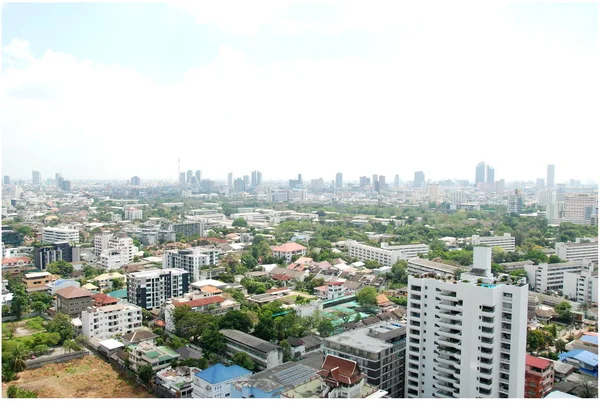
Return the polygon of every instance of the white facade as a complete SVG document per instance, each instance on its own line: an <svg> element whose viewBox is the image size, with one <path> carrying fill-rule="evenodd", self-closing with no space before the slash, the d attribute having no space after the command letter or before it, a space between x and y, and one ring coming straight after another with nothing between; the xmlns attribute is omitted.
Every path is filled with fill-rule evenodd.
<svg viewBox="0 0 600 401"><path fill-rule="evenodd" d="M189 273L181 269L151 269L127 274L127 285L128 301L133 304L149 309L158 308L169 299L175 297L181 297L189 290Z"/></svg>
<svg viewBox="0 0 600 401"><path fill-rule="evenodd" d="M52 243L52 244L61 242L78 243L80 242L79 230L75 229L67 228L52 227L48 227L43 229L42 240L43 243Z"/></svg>
<svg viewBox="0 0 600 401"><path fill-rule="evenodd" d="M82 329L82 333L89 339L95 338L104 339L110 338L118 334L126 334L137 330L142 324L142 309L134 305L117 304L100 307L91 307L81 313Z"/></svg>
<svg viewBox="0 0 600 401"><path fill-rule="evenodd" d="M524 398L527 315L527 287L507 284L493 284L493 279L481 278L481 286L477 279L455 282L451 280L445 281L432 278L421 279L410 277L408 299L407 372L407 397L412 398L452 397L457 398Z"/></svg>
<svg viewBox="0 0 600 401"><path fill-rule="evenodd" d="M564 221L572 222L578 224L590 224L591 215L598 206L598 197L597 193L571 193L566 195L564 206Z"/></svg>
<svg viewBox="0 0 600 401"><path fill-rule="evenodd" d="M345 244L349 255L362 261L369 260L376 260L383 266L391 266L399 260L406 260L417 257L420 254L427 254L429 251L429 246L422 244L416 244L392 246L388 246L382 243L382 247L380 248L358 243L357 241L349 240L345 242Z"/></svg>
<svg viewBox="0 0 600 401"><path fill-rule="evenodd" d="M251 372L247 374L225 379L219 382L211 383L195 375L193 376L192 387L192 398L200 398L204 399L209 398L231 398L231 384L237 381L242 380L251 376Z"/></svg>
<svg viewBox="0 0 600 401"><path fill-rule="evenodd" d="M132 221L137 219L141 220L143 217L143 213L141 209L133 208L127 208L129 209L125 209L125 220L129 220Z"/></svg>
<svg viewBox="0 0 600 401"><path fill-rule="evenodd" d="M592 260L594 263L598 263L598 242L568 242L566 243L560 242L555 243L555 250L556 254L561 260L574 261L582 260L587 258Z"/></svg>
<svg viewBox="0 0 600 401"><path fill-rule="evenodd" d="M482 245L486 245L492 247L498 247L502 248L506 252L515 252L515 238L509 233L504 233L504 235L500 236L481 237L478 235L472 235L472 245L475 246Z"/></svg>
<svg viewBox="0 0 600 401"><path fill-rule="evenodd" d="M93 281L95 281L100 291L103 291L108 289L112 289L112 280L117 278L120 279L124 280L125 276L119 273L115 272L111 272L103 274L102 274L94 278Z"/></svg>
<svg viewBox="0 0 600 401"><path fill-rule="evenodd" d="M122 237L112 238L108 240L107 248L100 253L98 263L103 269L110 270L117 269L124 265L133 261L134 255L137 251L137 247L134 247L132 239L124 236ZM104 240L101 236L100 241Z"/></svg>
<svg viewBox="0 0 600 401"><path fill-rule="evenodd" d="M442 263L434 262L427 259L418 258L408 259L407 268L408 274L414 275L430 273L434 273L442 275L453 275L458 268L458 267Z"/></svg>
<svg viewBox="0 0 600 401"><path fill-rule="evenodd" d="M584 270L580 272L568 272L564 273L563 294L567 296L571 299L581 303L583 302L590 303L590 302L598 304L598 276L593 274L595 272L588 270Z"/></svg>
<svg viewBox="0 0 600 401"><path fill-rule="evenodd" d="M102 252L103 251L109 247L109 242L114 236L115 235L111 232L101 232L103 233L96 234L94 237L94 253L96 256L100 256Z"/></svg>
<svg viewBox="0 0 600 401"><path fill-rule="evenodd" d="M536 292L543 293L550 291L563 291L565 273L578 273L583 270L593 270L593 265L590 259L586 259L582 261L576 261L564 263L556 263L554 264L542 263L538 265L530 265L523 267L526 272L530 289Z"/></svg>
<svg viewBox="0 0 600 401"><path fill-rule="evenodd" d="M201 279L201 269L203 266L216 265L218 261L218 251L214 249L201 248L197 247L183 250L176 250L168 251L163 254L163 268L175 268L182 269L190 273L191 280L194 282Z"/></svg>

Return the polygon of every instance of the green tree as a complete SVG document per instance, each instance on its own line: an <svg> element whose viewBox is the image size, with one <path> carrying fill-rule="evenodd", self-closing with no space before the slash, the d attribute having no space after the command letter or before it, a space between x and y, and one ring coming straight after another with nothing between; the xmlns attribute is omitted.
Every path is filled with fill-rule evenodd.
<svg viewBox="0 0 600 401"><path fill-rule="evenodd" d="M248 253L243 253L241 259L241 264L248 269L251 269L258 265L256 258L252 255Z"/></svg>
<svg viewBox="0 0 600 401"><path fill-rule="evenodd" d="M565 352L566 350L566 342L560 339L557 339L555 342L555 347L557 352Z"/></svg>
<svg viewBox="0 0 600 401"><path fill-rule="evenodd" d="M244 312L239 310L231 310L226 313L219 321L219 329L232 329L241 331L247 333L249 333L253 325L251 320L248 315Z"/></svg>
<svg viewBox="0 0 600 401"><path fill-rule="evenodd" d="M283 363L293 360L293 357L291 351L291 347L290 343L286 340L282 340L279 344L283 349Z"/></svg>
<svg viewBox="0 0 600 401"><path fill-rule="evenodd" d="M245 219L241 218L237 218L233 221L232 226L235 227L248 227L248 223Z"/></svg>
<svg viewBox="0 0 600 401"><path fill-rule="evenodd" d="M17 294L19 295L14 295L10 306L12 314L17 317L17 320L20 320L23 314L27 311L28 307L28 300L26 295Z"/></svg>
<svg viewBox="0 0 600 401"><path fill-rule="evenodd" d="M365 260L364 263L366 269L375 269L381 267L381 265L378 261L374 260Z"/></svg>
<svg viewBox="0 0 600 401"><path fill-rule="evenodd" d="M49 352L49 348L47 345L41 344L40 345L36 345L33 349L33 351L35 354L35 355L39 356L47 354Z"/></svg>
<svg viewBox="0 0 600 401"><path fill-rule="evenodd" d="M112 284L112 290L117 290L121 289L125 287L125 283L123 279L119 278L114 278L111 280Z"/></svg>
<svg viewBox="0 0 600 401"><path fill-rule="evenodd" d="M334 332L334 328L335 329L331 320L323 318L318 324L317 329L318 332L321 337L327 337L331 336Z"/></svg>
<svg viewBox="0 0 600 401"><path fill-rule="evenodd" d="M597 380L589 376L585 375L581 375L579 382L579 396L582 398L598 398L598 385Z"/></svg>
<svg viewBox="0 0 600 401"><path fill-rule="evenodd" d="M248 354L244 352L238 352L233 355L232 360L233 363L246 369L253 371L255 367L255 365L254 361L250 358Z"/></svg>
<svg viewBox="0 0 600 401"><path fill-rule="evenodd" d="M259 321L254 330L253 335L266 341L271 341L277 338L277 334L274 327L274 323L273 319L269 316L264 315L259 318Z"/></svg>
<svg viewBox="0 0 600 401"><path fill-rule="evenodd" d="M173 320L175 324L178 322L189 313L193 311L189 305L182 305L180 306L175 307L173 314Z"/></svg>
<svg viewBox="0 0 600 401"><path fill-rule="evenodd" d="M357 301L361 306L365 307L376 306L377 304L377 300L376 298L378 294L376 288L368 286L361 289L357 294Z"/></svg>
<svg viewBox="0 0 600 401"><path fill-rule="evenodd" d="M70 339L65 341L64 342L62 346L65 351L69 352L73 351L77 351L81 350L81 348L77 343L75 340Z"/></svg>
<svg viewBox="0 0 600 401"><path fill-rule="evenodd" d="M224 337L218 330L214 329L209 329L204 331L202 335L200 344L203 350L219 355L221 355L225 351L226 347L226 343Z"/></svg>
<svg viewBox="0 0 600 401"><path fill-rule="evenodd" d="M71 320L69 316L65 314L61 313L57 313L47 325L47 331L51 333L58 333L60 336L60 344L64 344L65 341L75 338L75 332L74 328L71 324Z"/></svg>
<svg viewBox="0 0 600 401"><path fill-rule="evenodd" d="M62 277L66 277L72 274L74 270L73 266L69 263L63 260L59 260L59 261L51 263L47 265L47 270L49 273L56 274L60 275Z"/></svg>
<svg viewBox="0 0 600 401"><path fill-rule="evenodd" d="M563 262L559 257L555 255L551 255L548 260L549 265L550 264L561 263Z"/></svg>
<svg viewBox="0 0 600 401"><path fill-rule="evenodd" d="M151 381L154 375L154 373L152 369L152 366L148 364L147 364L140 366L138 370L138 376L140 380L144 383L149 384Z"/></svg>
<svg viewBox="0 0 600 401"><path fill-rule="evenodd" d="M3 361L6 361L8 365L15 372L20 372L26 369L26 361L29 353L26 347L22 343L17 343L15 346L8 349L5 356L3 351Z"/></svg>

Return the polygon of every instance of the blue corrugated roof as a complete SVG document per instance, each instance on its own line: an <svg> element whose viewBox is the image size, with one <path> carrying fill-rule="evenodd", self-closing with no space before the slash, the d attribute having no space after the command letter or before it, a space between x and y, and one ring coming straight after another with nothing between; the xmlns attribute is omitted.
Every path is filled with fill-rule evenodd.
<svg viewBox="0 0 600 401"><path fill-rule="evenodd" d="M109 296L120 299L127 298L127 289L120 289L122 290L118 290L108 293Z"/></svg>
<svg viewBox="0 0 600 401"><path fill-rule="evenodd" d="M209 383L214 384L222 382L245 375L252 374L252 372L244 368L237 365L234 365L227 367L220 363L219 363L199 372L195 375L200 378Z"/></svg>
<svg viewBox="0 0 600 401"><path fill-rule="evenodd" d="M591 366L598 366L598 355L585 350L575 350L575 349L568 352L559 355L560 360L562 361L567 358L577 359L577 360L582 362Z"/></svg>
<svg viewBox="0 0 600 401"><path fill-rule="evenodd" d="M597 345L598 343L598 337L596 336L589 335L585 335L580 338L581 342L582 341L595 344Z"/></svg>

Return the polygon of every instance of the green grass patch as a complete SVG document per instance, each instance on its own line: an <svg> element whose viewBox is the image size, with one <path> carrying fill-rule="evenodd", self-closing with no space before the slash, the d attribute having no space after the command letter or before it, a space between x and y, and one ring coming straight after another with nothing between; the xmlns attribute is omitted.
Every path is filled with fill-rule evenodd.
<svg viewBox="0 0 600 401"><path fill-rule="evenodd" d="M71 374L76 372L78 370L72 367L70 368L66 368L64 371L67 373Z"/></svg>
<svg viewBox="0 0 600 401"><path fill-rule="evenodd" d="M28 329L38 331L42 331L45 329L43 325L45 321L45 319L39 316L26 320L26 325Z"/></svg>

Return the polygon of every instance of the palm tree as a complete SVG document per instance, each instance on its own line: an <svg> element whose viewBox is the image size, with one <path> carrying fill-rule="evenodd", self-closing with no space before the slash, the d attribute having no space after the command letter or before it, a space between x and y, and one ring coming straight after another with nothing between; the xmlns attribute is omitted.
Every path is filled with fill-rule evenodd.
<svg viewBox="0 0 600 401"><path fill-rule="evenodd" d="M8 353L7 360L9 364L15 372L19 372L25 370L26 366L26 362L28 355L28 350L23 344L19 343L17 345L10 349Z"/></svg>

